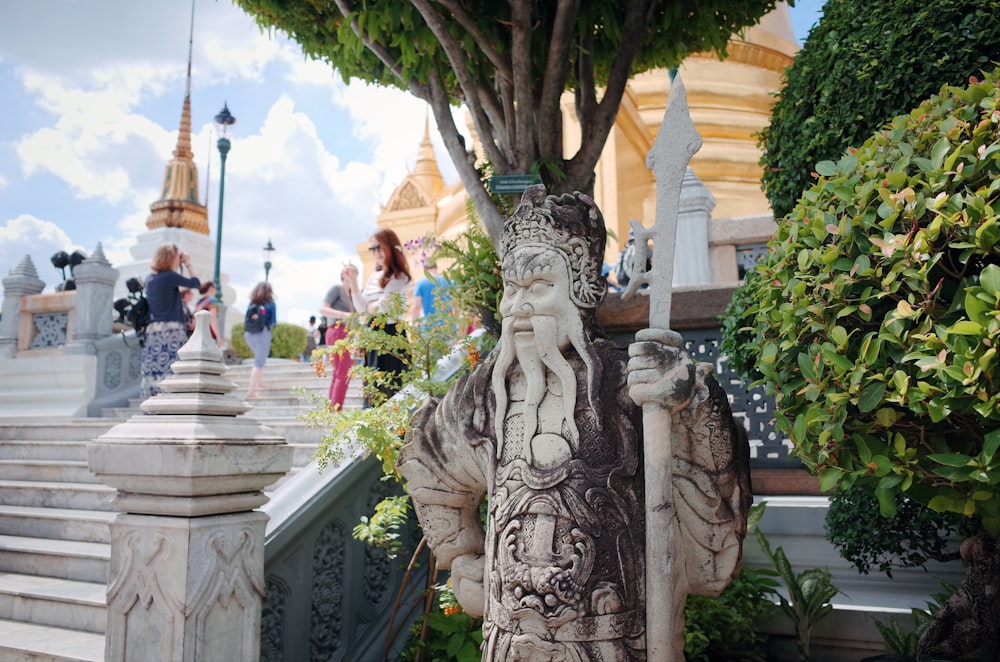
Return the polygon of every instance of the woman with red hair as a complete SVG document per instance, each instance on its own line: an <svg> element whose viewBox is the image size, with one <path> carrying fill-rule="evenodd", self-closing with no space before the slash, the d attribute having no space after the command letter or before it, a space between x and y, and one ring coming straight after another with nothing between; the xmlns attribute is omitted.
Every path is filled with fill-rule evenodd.
<svg viewBox="0 0 1000 662"><path fill-rule="evenodd" d="M363 290L358 283L358 268L352 265L345 267L345 284L357 312L371 315L387 311L394 296L405 298L407 290L412 280L407 262L400 240L392 229L381 229L373 235L369 249L375 258L376 270L368 279ZM398 382L390 376L401 373L408 363L402 358L392 354L384 354L374 350L368 350L365 365L377 369L389 381L387 386L381 389L389 397L399 389ZM389 320L383 331L391 335L397 334L396 320Z"/></svg>

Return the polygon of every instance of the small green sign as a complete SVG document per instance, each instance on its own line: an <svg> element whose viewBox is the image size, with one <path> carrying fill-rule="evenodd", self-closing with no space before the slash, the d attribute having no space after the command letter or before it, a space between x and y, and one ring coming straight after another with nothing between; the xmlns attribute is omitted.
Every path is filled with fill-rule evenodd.
<svg viewBox="0 0 1000 662"><path fill-rule="evenodd" d="M491 192L495 194L500 194L521 193L529 187L533 185L542 183L539 175L498 175L490 178L489 185Z"/></svg>

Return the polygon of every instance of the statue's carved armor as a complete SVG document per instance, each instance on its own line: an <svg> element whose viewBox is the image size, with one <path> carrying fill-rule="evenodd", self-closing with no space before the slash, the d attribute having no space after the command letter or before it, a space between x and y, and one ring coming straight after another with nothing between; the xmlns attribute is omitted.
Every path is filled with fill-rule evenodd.
<svg viewBox="0 0 1000 662"><path fill-rule="evenodd" d="M565 429L553 431L542 428L528 441L517 435L523 416L517 390L513 390L503 428L508 435L499 450L493 434L495 410L488 393L493 365L492 356L451 390L442 402L430 401L415 416L400 464L429 542L443 565L459 555L486 554L485 660L550 659L556 660L619 661L644 659L644 521L640 411L625 392L625 348L598 340L596 354L603 358L602 421L589 406L582 380L577 399L578 448L574 448ZM745 436L737 424L718 426L730 409L722 388L712 378L702 382L689 406L675 416L675 494L679 495L677 509L711 525L707 540L687 541L682 522L683 568L711 568L716 581L688 587L689 592L718 594L737 567L744 527L736 517L749 493ZM487 532L484 536L477 512L482 496L489 495ZM561 408L553 393L542 400L542 408ZM696 451L676 442L682 439L698 443ZM516 383L516 367L507 376Z"/></svg>

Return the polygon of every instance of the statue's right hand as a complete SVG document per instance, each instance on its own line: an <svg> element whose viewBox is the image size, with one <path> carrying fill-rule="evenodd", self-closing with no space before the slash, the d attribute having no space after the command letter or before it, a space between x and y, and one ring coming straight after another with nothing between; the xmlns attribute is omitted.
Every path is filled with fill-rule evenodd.
<svg viewBox="0 0 1000 662"><path fill-rule="evenodd" d="M485 555L464 554L453 558L451 565L451 581L453 590L458 601L465 612L474 617L482 617L484 613L485 601L484 581Z"/></svg>
<svg viewBox="0 0 1000 662"><path fill-rule="evenodd" d="M695 382L695 365L681 348L681 336L674 331L658 329L644 329L637 332L635 341L629 345L629 356L627 382L629 396L640 406L649 403L656 403L669 408L673 408L682 405L690 399Z"/></svg>

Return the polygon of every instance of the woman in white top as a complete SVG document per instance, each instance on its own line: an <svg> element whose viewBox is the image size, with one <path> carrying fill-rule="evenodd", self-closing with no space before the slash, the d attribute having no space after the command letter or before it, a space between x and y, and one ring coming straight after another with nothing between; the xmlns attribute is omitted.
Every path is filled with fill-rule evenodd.
<svg viewBox="0 0 1000 662"><path fill-rule="evenodd" d="M369 248L376 260L376 270L368 279L363 289L359 288L357 267L349 264L345 269L345 284L356 311L370 315L387 311L392 295L398 294L405 298L407 290L412 280L406 258L400 241L394 230L382 229L374 234ZM389 378L388 385L380 389L388 398L399 389L398 380L391 377L405 370L407 362L403 357L381 353L376 350L369 350L366 355L366 367L375 368ZM385 332L393 336L397 333L395 319L385 325Z"/></svg>

